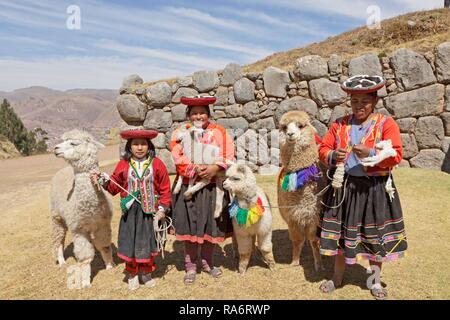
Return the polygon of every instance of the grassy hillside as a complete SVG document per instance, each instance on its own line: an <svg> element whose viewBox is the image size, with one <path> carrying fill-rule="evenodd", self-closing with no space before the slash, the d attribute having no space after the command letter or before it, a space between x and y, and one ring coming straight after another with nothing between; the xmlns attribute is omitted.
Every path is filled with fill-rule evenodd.
<svg viewBox="0 0 450 320"><path fill-rule="evenodd" d="M437 44L450 40L450 9L438 9L434 10L414 12L382 21L380 29L368 30L366 26L361 27L327 39L318 43L313 43L305 47L276 53L252 64L245 66L245 71L262 71L269 66L273 66L288 70L292 69L296 59L302 56L316 54L326 58L333 53L337 53L346 59L362 55L369 52L388 54L401 47L410 48L418 52L423 53L432 50Z"/></svg>

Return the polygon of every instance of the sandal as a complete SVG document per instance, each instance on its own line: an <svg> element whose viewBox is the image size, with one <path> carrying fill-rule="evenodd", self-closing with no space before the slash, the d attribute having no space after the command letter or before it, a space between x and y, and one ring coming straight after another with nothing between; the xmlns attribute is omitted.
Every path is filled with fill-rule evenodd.
<svg viewBox="0 0 450 320"><path fill-rule="evenodd" d="M377 300L384 300L388 297L388 293L386 289L381 286L381 284L374 284L370 290L370 291L372 295Z"/></svg>
<svg viewBox="0 0 450 320"><path fill-rule="evenodd" d="M211 277L215 278L219 278L221 277L223 273L221 269L217 267L215 267L209 270L204 270L204 272L208 273Z"/></svg>
<svg viewBox="0 0 450 320"><path fill-rule="evenodd" d="M184 283L187 285L193 284L195 282L196 276L196 272L194 271L187 271L184 277Z"/></svg>
<svg viewBox="0 0 450 320"><path fill-rule="evenodd" d="M336 289L336 287L333 281L331 280L327 280L321 284L319 288L323 294L324 293L329 294L335 291Z"/></svg>

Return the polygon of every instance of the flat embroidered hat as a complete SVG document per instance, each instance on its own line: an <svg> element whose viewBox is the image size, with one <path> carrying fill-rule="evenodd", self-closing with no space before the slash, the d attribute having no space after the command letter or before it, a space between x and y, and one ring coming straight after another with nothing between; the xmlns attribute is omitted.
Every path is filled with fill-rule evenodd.
<svg viewBox="0 0 450 320"><path fill-rule="evenodd" d="M365 93L370 93L375 92L381 89L385 85L385 81L383 77L379 76L360 75L356 75L351 77L344 81L341 85L341 89L346 92L350 94Z"/></svg>

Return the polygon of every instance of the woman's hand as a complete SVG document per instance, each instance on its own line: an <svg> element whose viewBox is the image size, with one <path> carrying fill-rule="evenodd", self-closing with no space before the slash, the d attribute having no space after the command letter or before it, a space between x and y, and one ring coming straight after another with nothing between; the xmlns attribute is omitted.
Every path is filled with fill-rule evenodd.
<svg viewBox="0 0 450 320"><path fill-rule="evenodd" d="M369 156L370 152L371 149L366 146L363 144L356 144L358 145L354 145L352 150L356 155L359 159L365 158Z"/></svg>
<svg viewBox="0 0 450 320"><path fill-rule="evenodd" d="M155 221L159 221L165 218L165 214L164 211L160 210L157 210L159 211L155 214L154 219Z"/></svg>
<svg viewBox="0 0 450 320"><path fill-rule="evenodd" d="M200 170L198 174L199 177L203 179L211 180L221 169L218 165L212 164L214 165L208 165L200 168Z"/></svg>
<svg viewBox="0 0 450 320"><path fill-rule="evenodd" d="M339 149L334 150L332 156L333 160L338 161L344 161L346 156L346 149L344 148L337 148Z"/></svg>

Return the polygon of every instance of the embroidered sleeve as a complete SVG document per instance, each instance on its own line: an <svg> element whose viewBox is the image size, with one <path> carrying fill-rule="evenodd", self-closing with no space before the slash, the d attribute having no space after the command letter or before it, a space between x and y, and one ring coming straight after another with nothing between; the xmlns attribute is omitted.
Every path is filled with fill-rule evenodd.
<svg viewBox="0 0 450 320"><path fill-rule="evenodd" d="M330 158L331 160L332 153L335 148L336 144L336 138L338 123L334 122L331 126L330 128L323 138L321 143L319 147L319 157L322 163L323 163L327 166L330 166L334 163L330 163Z"/></svg>
<svg viewBox="0 0 450 320"><path fill-rule="evenodd" d="M162 161L158 158L154 158L154 162L153 164L155 172L155 178L154 185L155 183L155 188L160 197L159 201L159 205L161 205L164 209L167 212L171 205L171 200L170 181L168 172L166 167Z"/></svg>
<svg viewBox="0 0 450 320"><path fill-rule="evenodd" d="M123 187L125 187L125 183L126 177L124 177L124 166L126 166L126 162L125 160L121 160L116 166L116 167L113 173L111 174L110 179L114 181ZM115 195L120 192L122 191L116 184L110 181L109 181L105 188L110 194Z"/></svg>

